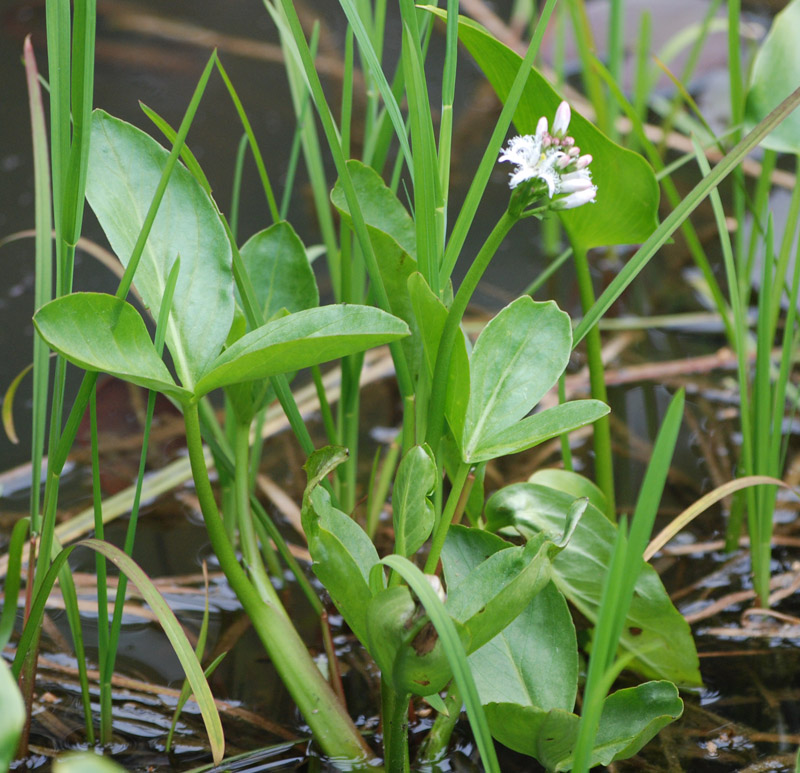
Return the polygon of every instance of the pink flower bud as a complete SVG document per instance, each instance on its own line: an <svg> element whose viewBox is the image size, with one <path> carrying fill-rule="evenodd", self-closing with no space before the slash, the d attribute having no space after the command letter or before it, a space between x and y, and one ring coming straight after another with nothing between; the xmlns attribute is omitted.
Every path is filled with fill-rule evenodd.
<svg viewBox="0 0 800 773"><path fill-rule="evenodd" d="M576 169L581 170L586 168L592 162L593 158L590 154L586 154L579 157L576 162Z"/></svg>
<svg viewBox="0 0 800 773"><path fill-rule="evenodd" d="M559 136L564 136L566 133L570 122L571 114L570 107L566 101L562 101L559 106L556 112L553 124L552 131L553 134Z"/></svg>

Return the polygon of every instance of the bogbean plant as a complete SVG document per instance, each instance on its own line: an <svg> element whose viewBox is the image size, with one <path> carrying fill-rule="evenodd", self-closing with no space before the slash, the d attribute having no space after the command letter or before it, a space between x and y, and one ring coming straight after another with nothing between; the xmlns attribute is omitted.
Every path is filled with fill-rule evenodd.
<svg viewBox="0 0 800 773"><path fill-rule="evenodd" d="M391 82L380 66L386 7L341 0L350 25L345 82L351 82L355 38L368 82L367 133L362 160L350 159L351 94L346 90L340 126L335 124L292 3L266 4L281 34L298 113L298 139L317 192L324 183L319 140L309 107L315 107L339 176L329 196L342 221L338 242L327 205L318 195L318 211L338 303L321 307L305 247L290 223L281 218L263 158L235 89L213 54L178 131L146 111L173 144L170 152L136 128L97 110L90 116L94 10L91 1L75 3L72 64L64 38L64 4L48 0L53 194L59 281L54 300L41 304L33 319L40 338L59 354L43 520L33 504L32 530L40 536L31 607L13 668L30 696L45 598L57 575L70 602L68 555L53 538L59 475L100 371L168 396L183 412L192 474L208 535L221 567L323 753L350 769L378 766L374 755L305 647L272 584L270 537L289 560L279 533L251 493L251 430L277 396L308 458L301 517L315 571L347 623L380 667L383 761L389 771L409 770L408 713L410 699L425 698L438 715L418 754L419 764L434 765L444 752L463 704L486 769L499 770L492 739L536 758L549 770L583 769L631 755L683 710L675 684L699 685L698 660L688 626L673 606L653 569L642 560L680 421L681 396L671 406L630 527L615 523L609 459L597 459L600 488L573 473L537 472L530 481L500 490L484 504L482 472L488 462L604 419L608 409L601 399L575 401L530 413L563 373L572 349L585 335L597 353L596 321L689 213L794 106L789 99L737 146L660 227L655 223L659 192L652 170L641 157L616 145L564 103L531 65L555 0L547 2L524 60L449 7L421 10L402 0L403 52ZM587 284L586 251L594 246L644 242L619 279L590 310L576 331L557 305L522 296L496 314L472 346L459 327L471 296L506 235L520 220L558 216ZM386 344L391 348L403 410L400 459L391 486L394 551L382 557L353 515L359 374L365 349ZM241 117L274 223L240 246L184 140L213 68L223 77ZM449 229L448 202L456 48L459 38L482 68L505 105L460 213ZM97 539L81 542L112 561L134 581L158 615L183 663L205 720L216 761L224 754L221 726L199 664L171 613L132 559L133 530L122 552ZM71 292L69 274L83 206L85 196L126 271L116 295ZM341 358L342 388L337 420L320 392L331 445L315 451L288 388L292 373ZM509 205L474 258L463 245L497 158L512 165ZM427 93L424 52L435 14L447 20L442 116L437 140ZM580 668L577 641L568 601L596 625L582 718L574 714ZM119 619L101 627L101 741L110 733L110 685ZM87 371L63 430L59 404L66 361ZM209 479L205 439L228 490L221 515ZM654 680L605 696L623 665ZM132 281L156 322L155 343L140 312L126 300ZM223 429L206 398L222 389L228 411ZM413 195L413 218L395 193L404 172ZM388 185L382 175L394 137L398 156ZM450 278L459 259L470 267L455 293ZM498 155L512 119L519 134ZM72 615L73 633L81 662L80 624ZM50 228L43 214L36 226L44 240ZM34 135L42 137L42 117L34 112ZM97 581L105 594L103 561ZM174 371L162 359L165 343Z"/></svg>

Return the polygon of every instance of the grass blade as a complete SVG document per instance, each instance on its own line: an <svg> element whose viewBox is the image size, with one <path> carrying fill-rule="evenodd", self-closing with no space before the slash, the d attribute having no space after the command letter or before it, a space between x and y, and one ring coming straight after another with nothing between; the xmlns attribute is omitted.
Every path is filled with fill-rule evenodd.
<svg viewBox="0 0 800 773"><path fill-rule="evenodd" d="M693 189L652 234L626 264L575 329L573 345L575 347L606 312L660 248L664 245L673 233L711 191L736 168L752 149L800 104L800 88L798 88L765 118L723 158L705 178Z"/></svg>
<svg viewBox="0 0 800 773"><path fill-rule="evenodd" d="M80 546L85 546L100 553L117 566L136 586L157 617L175 652L190 682L202 714L215 762L219 764L224 752L224 740L221 723L210 689L193 650L177 619L167 603L141 568L119 548L96 539L86 539L61 551L51 565L33 602L28 622L23 632L13 666L15 677L19 674L25 654L28 650L41 623L47 598L56 578L74 549Z"/></svg>

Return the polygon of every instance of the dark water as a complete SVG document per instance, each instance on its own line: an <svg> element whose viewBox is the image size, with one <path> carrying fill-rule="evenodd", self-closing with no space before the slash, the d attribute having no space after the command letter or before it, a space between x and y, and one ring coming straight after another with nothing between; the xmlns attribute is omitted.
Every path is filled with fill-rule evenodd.
<svg viewBox="0 0 800 773"><path fill-rule="evenodd" d="M263 149L273 182L280 191L292 138L293 114L281 63L247 55L237 38L277 43L277 35L258 0L192 3L151 1L134 4L100 3L95 104L150 131L149 122L136 105L140 99L176 126L205 63L211 44L193 45L132 28L130 20L153 21L165 35L159 16L230 36L220 41L222 59L242 98ZM773 758L777 770L789 770L788 755L800 741L800 719L797 710L798 637L738 638L712 634L698 637L706 690L687 699L686 717L656 740L639 759L619 769L713 771L756 770L747 767ZM45 72L43 3L5 4L0 21L0 237L33 226L33 182L24 73L19 62L23 35L32 33L40 68ZM303 729L252 633L242 626L238 606L223 582L212 582L210 642L230 634L233 647L211 682L216 696L241 704L256 715L274 718L296 738L304 739ZM116 698L119 759L131 770L186 769L207 759L199 717L185 711L177 753L165 754L162 741L173 708L168 699L120 688ZM184 491L151 504L141 525L135 557L152 576L194 575L209 555L204 533ZM30 361L33 245L29 239L0 247L0 360L3 364L2 389ZM610 399L615 415L628 430L615 438L624 460L617 468L621 507L632 504L647 459L638 442L653 439L674 385L674 381L654 388L650 381L611 388ZM229 205L232 171L240 130L223 83L213 77L189 139L223 209ZM486 97L474 66L464 60L459 83L454 207L464 192L498 111ZM515 230L496 257L479 302L496 309L533 279L543 264L537 233L526 226ZM132 677L180 688L181 673L154 623L132 616L127 620L119 670ZM694 309L694 300L681 281L686 259L676 250L664 252L670 268L654 261L626 297L626 309L640 314ZM33 741L44 749L77 743L81 719L75 692L62 672L43 670L42 687L56 694L58 702L42 713L61 722L36 721ZM669 489L666 506L676 511L708 489L711 474L693 427L687 425L675 467L680 477ZM351 710L367 728L374 724L374 669L342 630L338 636ZM700 336L692 332L651 332L628 350L632 358L669 360L716 350L724 342L715 334ZM690 392L688 401L701 433L720 439L716 448L734 452L730 439L735 422L718 418L727 407L709 380ZM243 184L240 241L269 224L256 172L247 166ZM467 253L473 253L504 207L507 195L504 170L498 170L474 225ZM0 471L26 462L30 401L27 381L18 394L15 414L21 442L16 448L0 437ZM235 768L248 771L310 769L302 739L297 746L267 751ZM725 560L720 553L662 566L669 589L679 589L719 568ZM231 753L267 746L280 741L249 719L226 718ZM290 219L308 245L320 241L307 188L301 179L293 196ZM117 281L91 258L79 252L76 262L76 289L114 291ZM287 582L287 601L311 647L319 647L318 630L296 588ZM199 625L204 604L198 584L191 594L167 597L190 629ZM477 770L466 726L458 750L441 770ZM341 44L344 26L328 0L307 5L325 13L333 51ZM579 309L570 271L565 281L547 288L570 312ZM737 564L715 581L729 589L748 587L746 565ZM720 518L710 517L696 531L697 540L718 537L724 527ZM605 257L594 264L597 282L606 282L619 266ZM0 503L6 513L24 511L24 475L20 491ZM536 770L530 761L510 754L504 758L504 771ZM86 471L78 466L73 474L75 505L85 496ZM776 553L776 571L790 570L794 555L788 549ZM520 479L529 458L504 468L508 480ZM735 607L713 623L735 625L741 610ZM90 215L83 233L91 239L103 239ZM375 424L390 426L394 418L377 407ZM110 527L111 541L121 542L125 523ZM67 627L60 612L53 613L54 625L64 633ZM87 641L93 640L93 616L86 614ZM680 603L700 605L699 590ZM590 455L579 453L578 462L590 470ZM326 83L336 95L339 82L331 75ZM498 14L506 15L508 3L497 3ZM89 558L75 569L92 571ZM111 414L124 409L111 402Z"/></svg>

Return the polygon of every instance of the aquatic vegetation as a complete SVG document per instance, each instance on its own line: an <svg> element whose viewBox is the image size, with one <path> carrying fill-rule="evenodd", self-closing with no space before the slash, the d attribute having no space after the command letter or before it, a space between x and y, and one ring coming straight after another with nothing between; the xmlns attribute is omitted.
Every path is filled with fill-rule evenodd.
<svg viewBox="0 0 800 773"><path fill-rule="evenodd" d="M718 186L756 145L768 140L800 101L797 91L769 91L758 67L747 110L753 126L711 171L701 146L695 153L704 177L659 225L656 165L616 142L615 113L595 102L599 128L567 103L533 64L556 0L546 1L524 58L456 9L420 8L401 0L402 52L393 77L381 64L386 6L340 0L349 24L343 83L352 86L356 47L365 67L367 128L360 159L351 148L353 93L347 88L337 122L315 65L316 35L309 43L291 0L264 3L279 32L298 117L293 165L302 149L312 183L335 302L322 306L307 247L287 218L288 191L279 208L271 177L281 161L263 154L235 86L216 51L211 54L178 129L147 107L144 113L168 140L165 147L141 130L92 106L95 5L80 0L70 21L68 5L48 1L51 181L47 174L45 120L32 50L25 46L37 166L37 279L33 469L40 470L44 451L50 350L56 355L44 497L33 479L30 518L14 528L0 635L3 646L11 639L28 533L39 540L29 582L30 599L11 670L0 666L0 690L14 697L0 716L0 767L9 761L21 733L22 705L30 710L45 602L57 578L62 588L82 678L87 743L95 743L81 622L68 557L81 546L95 551L99 608L107 609L106 560L121 570L113 615L99 617L96 644L100 677L99 742L111 743L112 687L127 581L133 581L158 619L181 662L204 721L214 762L223 760L226 741L207 679L219 662L201 666L207 624L193 649L171 609L132 557L156 393L165 395L181 411L196 500L218 565L323 754L349 769L410 770L409 704L422 698L437 712L414 764L431 767L445 754L463 704L485 769L500 771L495 741L535 759L548 770L585 770L633 755L684 711L678 688L702 684L693 634L645 557L683 417L684 391L677 391L664 418L630 519L617 515L603 363L597 322L701 201L710 196L726 237ZM286 564L321 618L328 670L336 675L336 657L322 603L253 490L267 409L278 401L307 459L300 517L314 572L345 622L380 670L381 750L367 742L348 711L335 677L328 679L305 644L275 585ZM750 291L728 245L725 256L729 298L719 309L738 355L744 437L742 471L747 483L777 482L800 270L795 266L777 379L768 353L776 337L791 239L786 236L778 260L764 259L755 373L751 392L744 308ZM469 302L512 228L527 228L531 217L562 227L573 253L584 316L577 326L557 304L523 294L500 309L472 340L463 330ZM236 210L224 214L186 140L213 73L223 80L259 175L270 224L239 245ZM132 513L122 550L103 541L95 387L100 372L148 389L144 440ZM504 105L459 213L449 222L454 99L459 41L468 49ZM381 345L390 349L401 411L396 447L371 481L365 525L357 517L360 376L366 351ZM87 408L90 419L95 498L95 537L62 547L54 532L61 474ZM86 201L124 270L116 295L72 290L72 269ZM487 491L486 466L555 438L563 438L563 470ZM466 243L496 163L511 163L507 207L475 253ZM572 351L585 340L592 398L539 406L564 377ZM769 489L747 500L758 592L767 593L771 519L755 513L772 496ZM588 249L642 244L597 300L589 273ZM328 444L316 448L292 393L292 379L309 368L317 390ZM441 120L435 127L427 80L427 39L436 18L446 21ZM593 427L596 484L572 470L569 434ZM579 714L580 648L570 604L589 621L592 637ZM320 366L333 360L341 367L341 389L335 411L324 388ZM64 422L66 364L84 371L82 384ZM390 493L391 527L379 549L377 514ZM338 177L328 184L314 109ZM56 288L50 286L50 208L55 216ZM650 681L611 691L623 668ZM220 475L221 506L208 471L212 463ZM776 57L777 33L764 46L762 57ZM225 401L221 419L208 399L213 392ZM469 266L455 288L453 279L458 262ZM66 757L63 770L79 769L82 759ZM144 312L128 300L134 285ZM413 195L403 204L401 177ZM772 224L763 229L772 254ZM502 147L513 121L517 133Z"/></svg>

